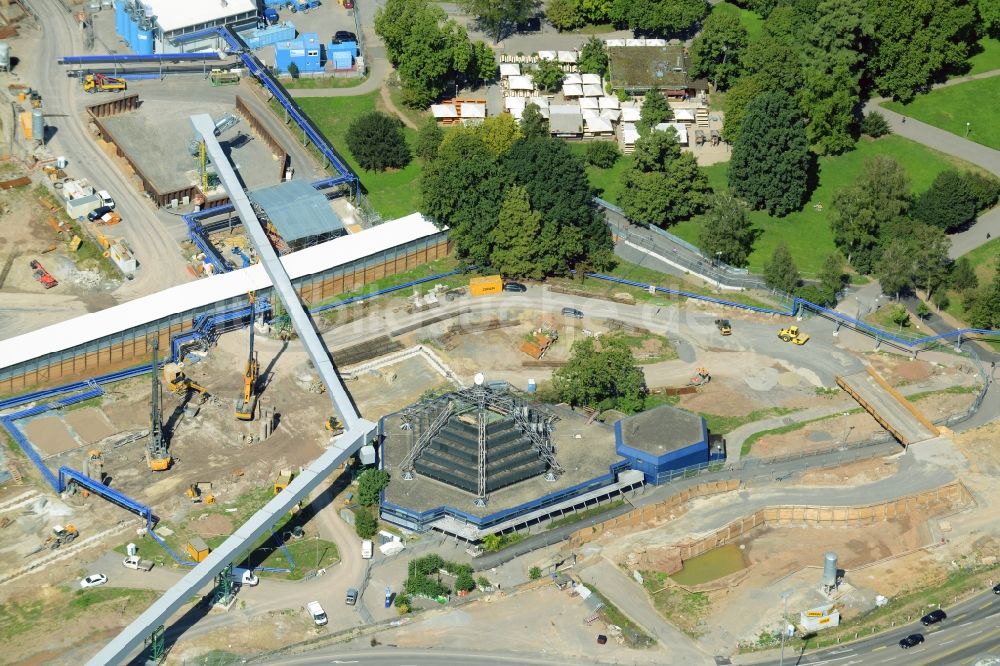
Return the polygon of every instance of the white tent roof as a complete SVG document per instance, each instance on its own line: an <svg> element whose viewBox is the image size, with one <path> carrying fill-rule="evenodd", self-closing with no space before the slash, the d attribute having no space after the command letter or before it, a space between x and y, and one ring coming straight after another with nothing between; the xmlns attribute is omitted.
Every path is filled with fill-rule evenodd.
<svg viewBox="0 0 1000 666"><path fill-rule="evenodd" d="M695 121L695 113L693 109L685 108L678 108L673 110L674 118L679 121Z"/></svg>
<svg viewBox="0 0 1000 666"><path fill-rule="evenodd" d="M607 96L599 98L599 105L601 109L620 109L620 103L617 97Z"/></svg>
<svg viewBox="0 0 1000 666"><path fill-rule="evenodd" d="M583 92L584 96L591 97L599 97L603 96L604 92L600 84L588 84L584 83L583 86Z"/></svg>
<svg viewBox="0 0 1000 666"><path fill-rule="evenodd" d="M582 76L582 83L587 84L592 84L601 85L602 81L600 75L593 73L583 73Z"/></svg>
<svg viewBox="0 0 1000 666"><path fill-rule="evenodd" d="M598 110L594 109L582 109L581 114L584 119L591 118L599 118L600 114Z"/></svg>
<svg viewBox="0 0 1000 666"><path fill-rule="evenodd" d="M517 63L500 63L500 76L503 77L513 76L517 76L521 74L520 65Z"/></svg>
<svg viewBox="0 0 1000 666"><path fill-rule="evenodd" d="M533 90L534 86L530 77L522 75L508 77L508 88L511 90Z"/></svg>
<svg viewBox="0 0 1000 666"><path fill-rule="evenodd" d="M625 39L625 46L646 46L646 38L639 38L637 39Z"/></svg>
<svg viewBox="0 0 1000 666"><path fill-rule="evenodd" d="M622 135L623 143L627 145L635 143L639 137L639 134L634 124L630 123L624 123L622 129Z"/></svg>
<svg viewBox="0 0 1000 666"><path fill-rule="evenodd" d="M583 82L581 75L577 73L568 73L563 79L563 84L582 84Z"/></svg>
<svg viewBox="0 0 1000 666"><path fill-rule="evenodd" d="M602 132L613 132L613 127L609 121L599 117L584 117L585 128L587 132L599 133Z"/></svg>
<svg viewBox="0 0 1000 666"><path fill-rule="evenodd" d="M557 53L554 51L538 51L538 58L541 60L557 60Z"/></svg>
<svg viewBox="0 0 1000 666"><path fill-rule="evenodd" d="M164 32L168 32L182 28L211 22L244 13L257 11L257 4L255 0L228 0L228 2L207 2L203 0L144 0L143 4L147 9L147 15L155 16L158 23Z"/></svg>
<svg viewBox="0 0 1000 666"><path fill-rule="evenodd" d="M527 98L521 97L505 97L505 109L512 111L515 109L523 110L527 102Z"/></svg>
<svg viewBox="0 0 1000 666"><path fill-rule="evenodd" d="M583 89L582 85L578 84L570 84L563 87L563 92L564 96L569 97L579 97L583 96Z"/></svg>
<svg viewBox="0 0 1000 666"><path fill-rule="evenodd" d="M581 109L591 109L595 110L599 109L599 102L597 98L591 97L584 97L579 99Z"/></svg>
<svg viewBox="0 0 1000 666"><path fill-rule="evenodd" d="M621 116L621 111L617 109L604 109L600 111L600 116L605 119L613 122L617 122Z"/></svg>
<svg viewBox="0 0 1000 666"><path fill-rule="evenodd" d="M271 286L262 263L249 267L185 283L96 312L69 319L28 333L0 341L0 367L7 367L90 342L175 315L180 311L190 310L232 299L243 299L248 292ZM291 279L322 272L412 241L432 236L440 230L417 212L405 217L298 251L280 258Z"/></svg>
<svg viewBox="0 0 1000 666"><path fill-rule="evenodd" d="M637 122L640 118L640 107L634 103L628 104L622 104L621 107L623 121L628 122Z"/></svg>
<svg viewBox="0 0 1000 666"><path fill-rule="evenodd" d="M486 107L485 103L476 103L464 102L461 107L461 117L464 119L486 118Z"/></svg>
<svg viewBox="0 0 1000 666"><path fill-rule="evenodd" d="M549 108L550 104L549 100L544 97L532 97L528 99L528 101L537 105L540 109L545 110Z"/></svg>
<svg viewBox="0 0 1000 666"><path fill-rule="evenodd" d="M648 38L644 41L646 41L646 46L666 46L668 41L664 39Z"/></svg>
<svg viewBox="0 0 1000 666"><path fill-rule="evenodd" d="M577 62L577 51L558 51L557 54L558 60L560 63L564 63L569 64Z"/></svg>
<svg viewBox="0 0 1000 666"><path fill-rule="evenodd" d="M454 104L436 104L431 106L431 111L433 116L438 119L447 118L457 118L458 116L457 111Z"/></svg>
<svg viewBox="0 0 1000 666"><path fill-rule="evenodd" d="M626 40L622 39L607 39L606 43L608 47L619 47L626 46Z"/></svg>

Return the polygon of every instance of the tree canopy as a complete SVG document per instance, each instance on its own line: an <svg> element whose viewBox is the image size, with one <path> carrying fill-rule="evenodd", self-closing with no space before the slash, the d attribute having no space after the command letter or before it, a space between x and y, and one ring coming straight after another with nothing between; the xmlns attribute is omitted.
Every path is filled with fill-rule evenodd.
<svg viewBox="0 0 1000 666"><path fill-rule="evenodd" d="M540 89L547 92L553 92L560 89L565 75L558 63L553 60L543 60L536 64L536 68L531 74L534 85Z"/></svg>
<svg viewBox="0 0 1000 666"><path fill-rule="evenodd" d="M733 266L742 267L747 265L749 256L758 233L753 227L745 208L737 198L728 193L712 195L709 199L707 211L703 218L699 237L700 247L707 256L719 259Z"/></svg>
<svg viewBox="0 0 1000 666"><path fill-rule="evenodd" d="M800 208L806 197L809 172L811 162L804 124L792 99L783 90L760 94L748 105L740 132L733 146L728 177L730 187L734 193L743 198L755 209L767 209L772 215L782 216Z"/></svg>
<svg viewBox="0 0 1000 666"><path fill-rule="evenodd" d="M665 131L650 131L636 141L631 168L624 175L620 203L627 216L634 220L665 226L682 219L686 219L703 210L706 199L711 190L705 175L700 169L693 154L681 151L674 128L669 128Z"/></svg>
<svg viewBox="0 0 1000 666"><path fill-rule="evenodd" d="M673 116L673 112L667 101L665 96L657 91L649 91L645 96L640 111L640 118L636 125L637 130L641 134L646 134L658 124L669 121Z"/></svg>
<svg viewBox="0 0 1000 666"><path fill-rule="evenodd" d="M602 407L607 408L614 407L627 413L633 413L642 409L646 389L644 373L636 364L630 349L621 337L611 335L600 338L600 350L593 338L582 338L573 343L570 356L565 365L553 372L553 386L560 399L574 406Z"/></svg>
<svg viewBox="0 0 1000 666"><path fill-rule="evenodd" d="M378 469L371 468L363 471L358 477L358 500L361 505L366 507L374 505L379 502L380 494L381 490L387 485L390 479L388 472Z"/></svg>
<svg viewBox="0 0 1000 666"><path fill-rule="evenodd" d="M953 169L947 169L936 176L929 189L917 197L912 208L913 217L926 224L938 227L947 232L956 231L968 225L975 220L977 209L976 197L963 174Z"/></svg>
<svg viewBox="0 0 1000 666"><path fill-rule="evenodd" d="M388 168L402 168L410 162L412 156L403 131L403 124L398 118L376 111L358 116L349 126L346 137L348 148L363 169L377 171L382 171Z"/></svg>
<svg viewBox="0 0 1000 666"><path fill-rule="evenodd" d="M739 75L742 68L741 61L743 53L749 42L748 34L737 15L729 12L717 12L710 15L705 21L700 32L690 47L691 61L690 76L698 78L707 78L720 90L726 90Z"/></svg>
<svg viewBox="0 0 1000 666"><path fill-rule="evenodd" d="M609 17L616 25L624 25L639 33L650 35L668 35L686 32L709 13L709 5L707 0L612 0L608 12Z"/></svg>
<svg viewBox="0 0 1000 666"><path fill-rule="evenodd" d="M533 17L537 11L540 4L539 0L459 0L458 5L468 14L475 17L479 25L485 33L493 37L495 42L499 42L506 30Z"/></svg>
<svg viewBox="0 0 1000 666"><path fill-rule="evenodd" d="M790 294L795 292L801 281L799 272L792 256L786 244L782 241L775 248L770 259L765 262L763 273L766 285L779 291Z"/></svg>
<svg viewBox="0 0 1000 666"><path fill-rule="evenodd" d="M521 131L524 137L529 138L550 136L548 120L542 115L539 106L533 102L529 102L525 107L520 121Z"/></svg>
<svg viewBox="0 0 1000 666"><path fill-rule="evenodd" d="M527 191L524 187L514 185L508 188L499 212L499 222L492 232L492 248L490 260L492 267L506 277L524 277L538 279L544 276L542 269L542 254L547 250L539 242L542 230L541 214L531 209Z"/></svg>
<svg viewBox="0 0 1000 666"><path fill-rule="evenodd" d="M584 44L580 51L578 59L578 66L581 73L593 73L603 77L607 74L609 63L609 56L603 40L595 36L591 36Z"/></svg>

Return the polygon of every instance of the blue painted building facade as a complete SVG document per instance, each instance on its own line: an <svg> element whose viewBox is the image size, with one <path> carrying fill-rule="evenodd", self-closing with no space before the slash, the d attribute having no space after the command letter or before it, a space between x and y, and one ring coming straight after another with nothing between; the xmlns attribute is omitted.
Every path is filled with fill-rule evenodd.
<svg viewBox="0 0 1000 666"><path fill-rule="evenodd" d="M322 52L322 46L317 33L302 33L298 39L275 43L276 55L276 69L283 74L287 73L290 64L294 63L300 73L308 73L319 72L323 70Z"/></svg>

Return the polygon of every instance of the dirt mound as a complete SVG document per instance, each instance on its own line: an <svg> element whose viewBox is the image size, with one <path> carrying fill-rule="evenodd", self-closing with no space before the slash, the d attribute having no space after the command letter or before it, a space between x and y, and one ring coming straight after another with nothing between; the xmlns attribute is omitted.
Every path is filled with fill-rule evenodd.
<svg viewBox="0 0 1000 666"><path fill-rule="evenodd" d="M225 516L214 514L206 514L192 521L192 526L195 532L200 536L205 537L225 535L231 534L233 530L233 525L230 519Z"/></svg>

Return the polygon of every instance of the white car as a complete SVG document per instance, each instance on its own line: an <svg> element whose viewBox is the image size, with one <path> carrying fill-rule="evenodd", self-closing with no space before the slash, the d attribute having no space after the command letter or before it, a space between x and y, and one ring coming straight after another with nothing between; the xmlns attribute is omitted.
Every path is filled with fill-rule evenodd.
<svg viewBox="0 0 1000 666"><path fill-rule="evenodd" d="M108 582L108 577L103 574L93 574L80 581L80 587L85 589L102 585Z"/></svg>
<svg viewBox="0 0 1000 666"><path fill-rule="evenodd" d="M101 199L102 205L114 209L116 204L114 200L111 196L109 192L105 190L97 191L97 196Z"/></svg>
<svg viewBox="0 0 1000 666"><path fill-rule="evenodd" d="M306 608L313 620L316 626L322 626L327 624L328 620L327 615L318 601L312 601L307 604Z"/></svg>
<svg viewBox="0 0 1000 666"><path fill-rule="evenodd" d="M369 540L362 540L362 559L371 559L373 556L373 549L374 551L373 541Z"/></svg>

